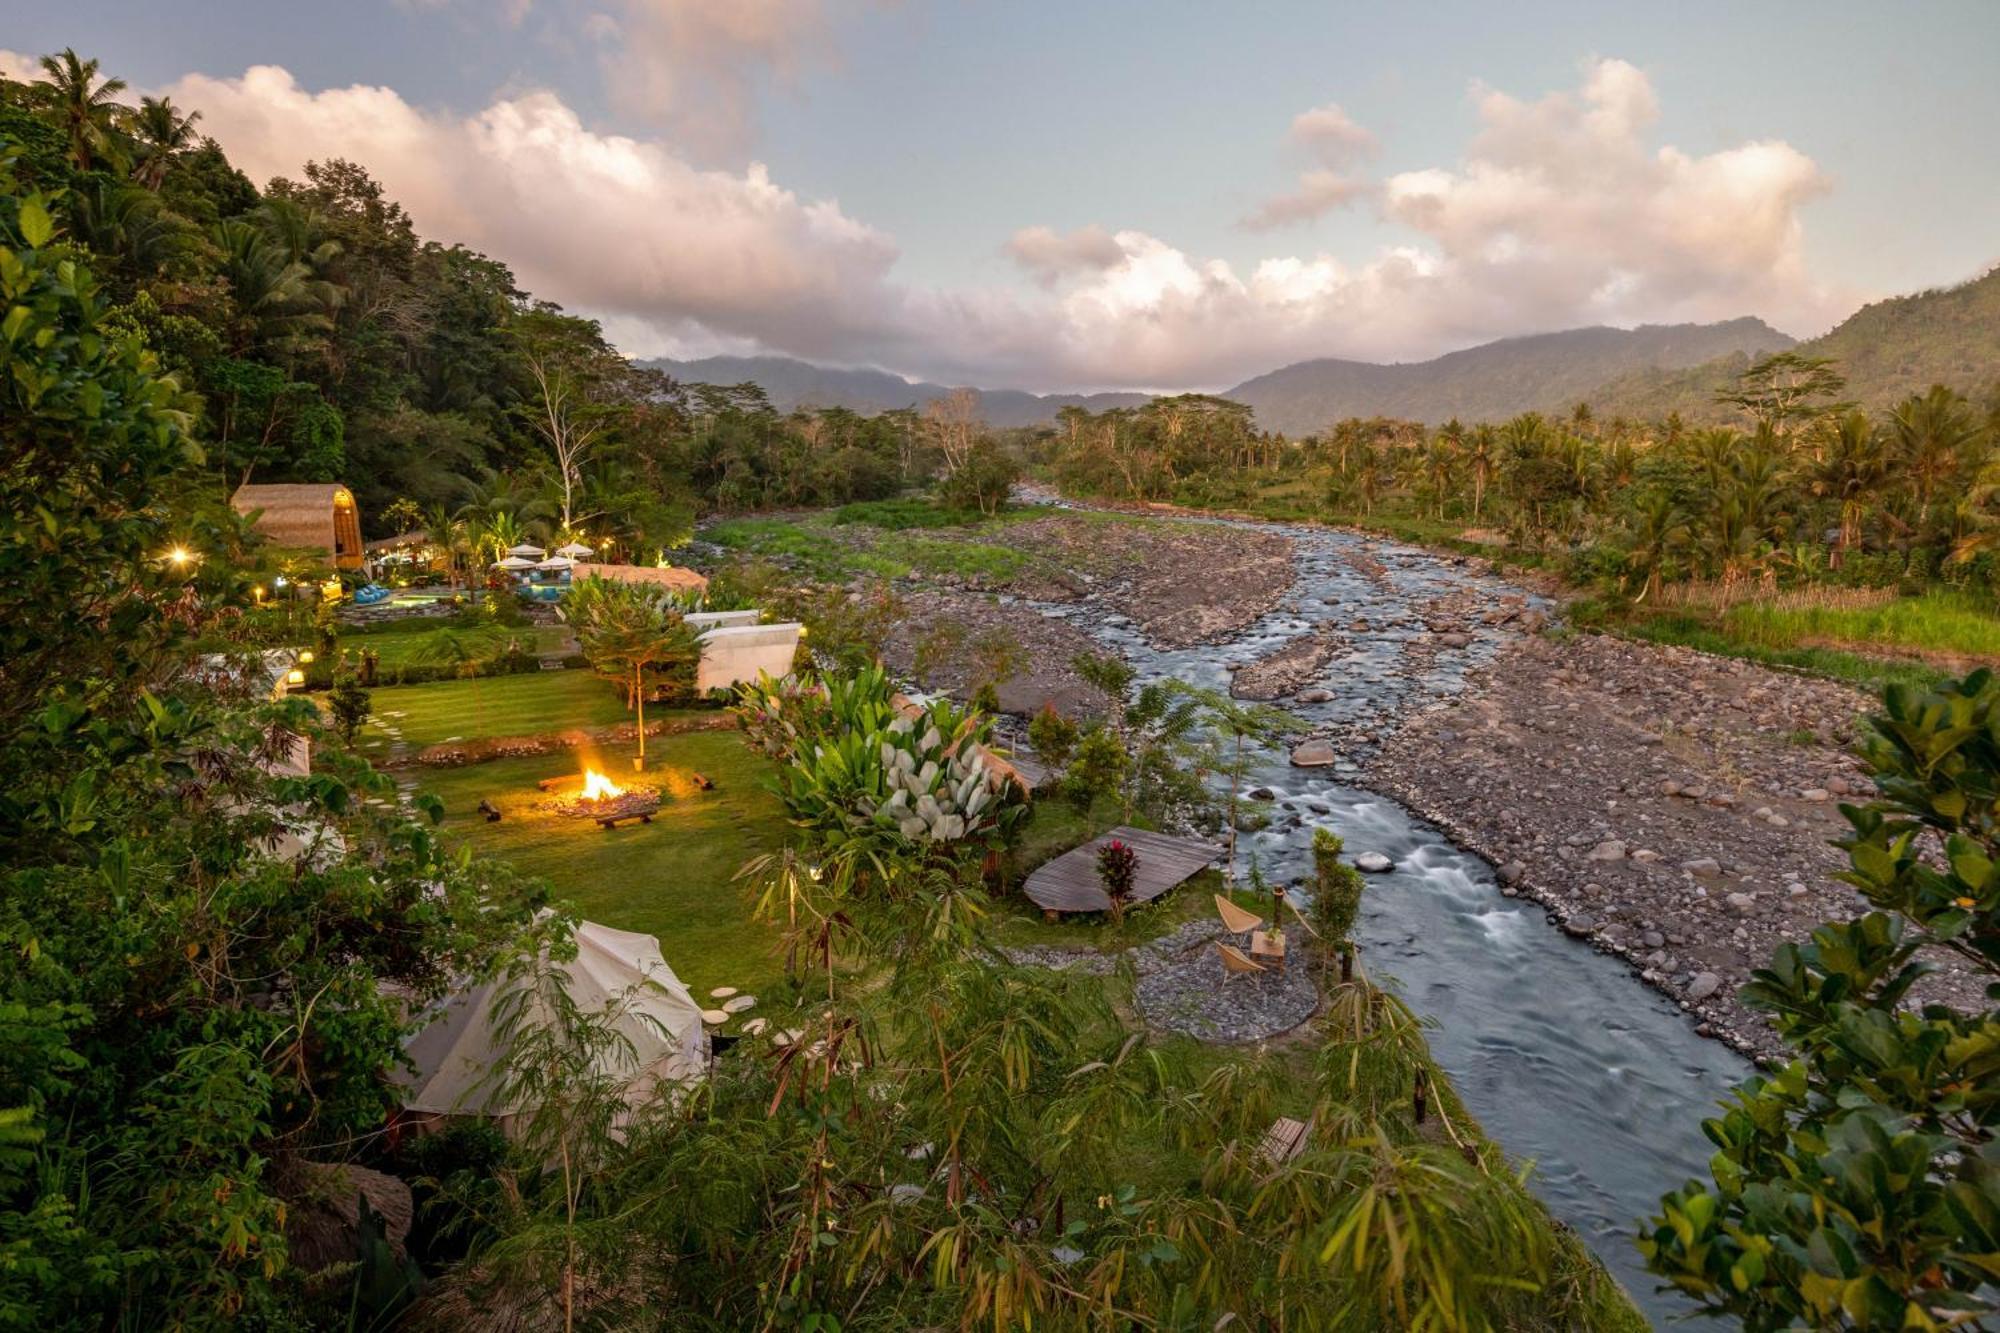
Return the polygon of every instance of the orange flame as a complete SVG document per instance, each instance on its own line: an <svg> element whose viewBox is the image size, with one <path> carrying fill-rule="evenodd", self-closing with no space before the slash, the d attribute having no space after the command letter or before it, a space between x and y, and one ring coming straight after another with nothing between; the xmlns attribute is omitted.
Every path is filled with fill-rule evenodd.
<svg viewBox="0 0 2000 1333"><path fill-rule="evenodd" d="M582 797L593 801L624 796L625 791L602 774L592 769L586 769Z"/></svg>

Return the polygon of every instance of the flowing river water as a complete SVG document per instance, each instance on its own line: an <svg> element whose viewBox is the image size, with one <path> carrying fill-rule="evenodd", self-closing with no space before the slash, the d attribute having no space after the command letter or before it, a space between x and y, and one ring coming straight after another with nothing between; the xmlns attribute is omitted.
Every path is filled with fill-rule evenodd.
<svg viewBox="0 0 2000 1333"><path fill-rule="evenodd" d="M1504 897L1490 866L1390 799L1361 788L1352 761L1330 769L1294 769L1283 750L1259 753L1242 787L1271 789L1276 815L1269 827L1239 839L1239 868L1253 852L1273 883L1309 881L1312 830L1322 824L1342 836L1350 856L1379 851L1395 869L1369 877L1358 935L1365 967L1435 1025L1429 1043L1468 1108L1515 1160L1533 1163L1531 1186L1557 1217L1581 1233L1657 1325L1691 1308L1678 1294L1657 1292L1631 1240L1639 1220L1653 1211L1661 1194L1690 1177L1706 1179L1710 1149L1699 1124L1751 1066L1721 1044L1699 1037L1676 1006L1643 984L1623 963L1559 932L1537 905ZM1332 693L1325 703L1281 705L1311 727L1380 721L1464 690L1466 669L1491 659L1510 630L1469 622L1470 647L1409 657L1408 649L1431 638L1415 611L1441 594L1470 590L1491 606L1518 589L1424 551L1344 532L1271 524L1295 544L1296 581L1284 603L1226 641L1170 651L1153 648L1130 622L1091 606L1047 606L1132 663L1144 679L1167 677L1226 691L1232 665L1253 662L1322 624L1370 623L1308 684ZM1347 558L1366 550L1361 569Z"/></svg>

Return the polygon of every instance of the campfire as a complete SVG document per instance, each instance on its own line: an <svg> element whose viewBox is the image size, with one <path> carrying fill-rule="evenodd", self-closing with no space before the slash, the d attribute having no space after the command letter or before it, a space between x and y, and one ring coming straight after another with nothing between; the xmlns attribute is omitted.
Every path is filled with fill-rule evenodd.
<svg viewBox="0 0 2000 1333"><path fill-rule="evenodd" d="M648 823L661 804L661 796L658 790L650 787L623 787L595 769L585 767L580 786L572 787L573 779L551 779L540 784L554 798L542 804L547 808L572 817L595 820L608 828L623 820L634 819Z"/></svg>

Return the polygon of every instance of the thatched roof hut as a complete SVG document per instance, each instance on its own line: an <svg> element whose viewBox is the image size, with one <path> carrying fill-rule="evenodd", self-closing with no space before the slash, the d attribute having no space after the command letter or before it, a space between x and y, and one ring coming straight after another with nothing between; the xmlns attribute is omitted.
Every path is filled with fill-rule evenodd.
<svg viewBox="0 0 2000 1333"><path fill-rule="evenodd" d="M337 484L260 484L240 486L232 497L232 506L240 513L254 516L255 529L278 546L325 551L337 569L355 569L362 565L364 548L361 534L358 507L349 489Z"/></svg>
<svg viewBox="0 0 2000 1333"><path fill-rule="evenodd" d="M706 589L708 580L696 571L682 567L666 566L624 565L579 561L570 568L573 580L597 577L627 582L656 585L676 590L702 591Z"/></svg>

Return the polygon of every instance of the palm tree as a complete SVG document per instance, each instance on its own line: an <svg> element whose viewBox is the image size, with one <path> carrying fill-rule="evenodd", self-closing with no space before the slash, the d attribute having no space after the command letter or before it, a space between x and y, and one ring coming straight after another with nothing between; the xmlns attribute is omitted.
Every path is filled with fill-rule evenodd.
<svg viewBox="0 0 2000 1333"><path fill-rule="evenodd" d="M114 99L128 86L121 78L98 81L99 61L80 59L73 48L65 48L61 53L42 57L40 64L47 77L43 82L52 89L52 110L69 140L71 156L79 170L88 171L92 167L94 155L111 151L118 117L129 109Z"/></svg>
<svg viewBox="0 0 2000 1333"><path fill-rule="evenodd" d="M1900 454L1899 463L1909 477L1919 502L1918 522L1921 528L1928 523L1931 505L1940 488L1957 475L1963 465L1974 458L1980 444L1985 440L1987 428L1962 395L1936 384L1925 395L1908 397L1894 412L1890 426Z"/></svg>
<svg viewBox="0 0 2000 1333"><path fill-rule="evenodd" d="M1875 430L1865 413L1857 409L1845 413L1833 424L1823 456L1811 472L1812 491L1839 504L1840 527L1833 563L1838 568L1848 551L1859 543L1863 524L1872 498L1889 482L1891 470L1881 434Z"/></svg>
<svg viewBox="0 0 2000 1333"><path fill-rule="evenodd" d="M444 554L448 575L456 579L459 566L459 555L463 545L465 534L465 525L454 520L444 505L440 502L431 504L425 511L422 525L430 542Z"/></svg>
<svg viewBox="0 0 2000 1333"><path fill-rule="evenodd" d="M1425 485L1434 499L1437 518L1442 521L1452 482L1456 474L1459 460L1457 448L1451 439L1442 432L1429 445L1424 452L1421 463L1421 471Z"/></svg>
<svg viewBox="0 0 2000 1333"><path fill-rule="evenodd" d="M244 324L240 339L247 343L269 343L283 350L296 350L312 337L333 330L331 312L339 306L342 294L336 285L316 277L308 263L292 258L284 244L260 227L241 219L228 219L214 225L210 237L222 252L222 273L228 279Z"/></svg>
<svg viewBox="0 0 2000 1333"><path fill-rule="evenodd" d="M1474 428L1464 440L1462 446L1463 462L1473 481L1473 520L1476 525L1480 520L1483 508L1483 497L1499 461L1499 435L1490 424L1482 423Z"/></svg>
<svg viewBox="0 0 2000 1333"><path fill-rule="evenodd" d="M134 179L148 191L158 192L176 155L193 147L196 141L195 122L201 118L201 111L194 111L183 115L169 98L142 97L139 109L132 120L131 128L140 148L140 158L133 172Z"/></svg>
<svg viewBox="0 0 2000 1333"><path fill-rule="evenodd" d="M1642 588L1635 601L1644 601L1648 596L1657 595L1662 583L1664 566L1676 543L1684 535L1688 525L1687 516L1672 496L1664 492L1654 492L1642 501L1635 514L1632 549L1627 564L1633 573L1643 573Z"/></svg>
<svg viewBox="0 0 2000 1333"><path fill-rule="evenodd" d="M188 227L162 206L157 196L144 189L100 177L73 192L74 237L100 255L114 256L136 274L151 274L192 247L195 241Z"/></svg>

